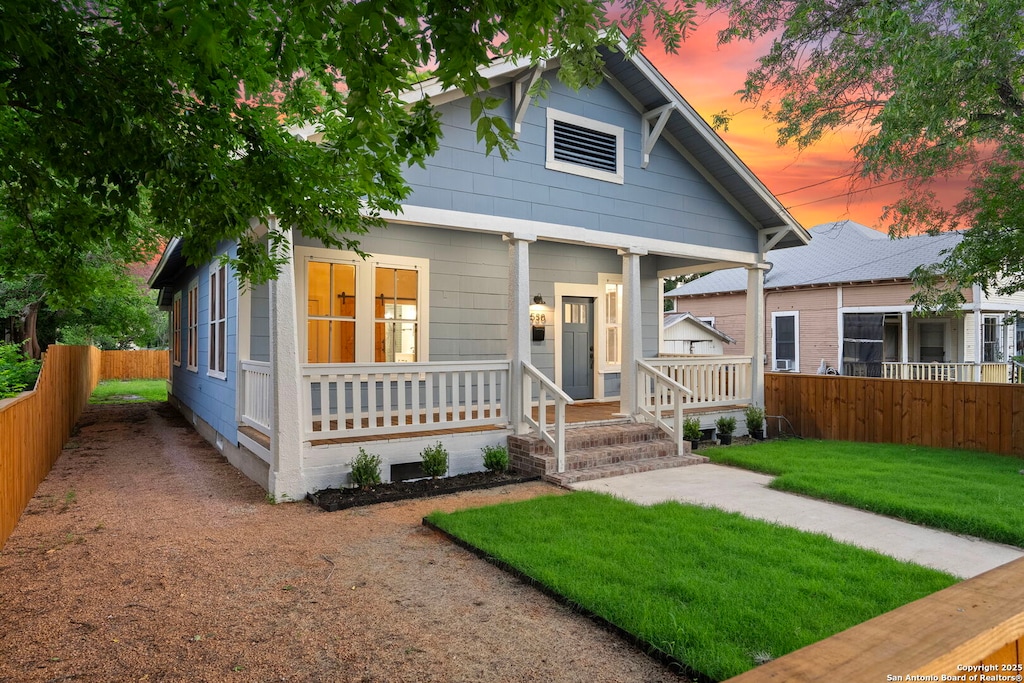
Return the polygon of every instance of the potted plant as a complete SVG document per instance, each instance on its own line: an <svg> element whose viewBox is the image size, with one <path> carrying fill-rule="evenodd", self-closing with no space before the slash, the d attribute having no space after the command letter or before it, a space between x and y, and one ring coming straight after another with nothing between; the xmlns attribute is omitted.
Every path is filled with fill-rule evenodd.
<svg viewBox="0 0 1024 683"><path fill-rule="evenodd" d="M685 417L683 424L683 434L685 439L690 441L692 450L694 450L698 447L702 434L699 417Z"/></svg>
<svg viewBox="0 0 1024 683"><path fill-rule="evenodd" d="M750 405L745 408L745 419L748 432L753 439L760 440L764 440L764 425L765 413L762 407L754 405Z"/></svg>
<svg viewBox="0 0 1024 683"><path fill-rule="evenodd" d="M736 427L736 418L731 416L721 416L716 421L716 426L719 440L722 445L730 445L732 442L732 435Z"/></svg>

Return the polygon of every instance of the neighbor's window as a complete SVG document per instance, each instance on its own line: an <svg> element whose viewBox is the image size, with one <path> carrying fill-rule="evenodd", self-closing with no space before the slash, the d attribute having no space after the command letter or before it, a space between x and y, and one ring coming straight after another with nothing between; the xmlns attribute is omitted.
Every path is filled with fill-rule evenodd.
<svg viewBox="0 0 1024 683"><path fill-rule="evenodd" d="M983 352L982 362L991 363L1000 362L1003 355L1002 349L999 320L998 316L984 316L982 326Z"/></svg>
<svg viewBox="0 0 1024 683"><path fill-rule="evenodd" d="M773 369L777 371L799 371L799 328L797 312L772 312L772 339L774 364Z"/></svg>
<svg viewBox="0 0 1024 683"><path fill-rule="evenodd" d="M226 378L226 349L227 337L226 322L227 288L226 281L228 268L224 265L211 267L209 278L210 286L209 319L209 359L208 374L215 377Z"/></svg>
<svg viewBox="0 0 1024 683"><path fill-rule="evenodd" d="M187 360L187 369L193 371L198 371L198 280L194 280L189 286L187 293L187 313L188 317L187 324L187 346L186 350Z"/></svg>
<svg viewBox="0 0 1024 683"><path fill-rule="evenodd" d="M172 361L175 366L181 366L181 292L179 291L174 296L172 305L171 324L172 330L171 343Z"/></svg>

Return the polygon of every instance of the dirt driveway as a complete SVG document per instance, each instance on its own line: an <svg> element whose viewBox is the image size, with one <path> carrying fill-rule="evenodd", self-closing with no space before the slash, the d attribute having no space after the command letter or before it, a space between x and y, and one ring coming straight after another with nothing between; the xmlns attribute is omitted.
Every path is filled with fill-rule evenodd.
<svg viewBox="0 0 1024 683"><path fill-rule="evenodd" d="M231 467L177 413L164 404L90 406L82 417L78 431L37 493L0 555L0 681L584 681L677 681L681 679L610 634L422 527L419 519L434 509L450 510L557 492L540 483L327 514L306 503L268 505L262 490Z"/></svg>

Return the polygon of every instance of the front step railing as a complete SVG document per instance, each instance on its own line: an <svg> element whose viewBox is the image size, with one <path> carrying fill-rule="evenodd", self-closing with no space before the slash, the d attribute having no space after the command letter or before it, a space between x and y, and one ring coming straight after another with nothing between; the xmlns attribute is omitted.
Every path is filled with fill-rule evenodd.
<svg viewBox="0 0 1024 683"><path fill-rule="evenodd" d="M522 405L523 409L522 421L529 425L533 432L550 446L556 458L558 473L565 471L565 448L566 406L575 402L553 382L530 363L523 361ZM547 408L550 404L554 405L553 433L548 432ZM537 393L537 419L533 419L533 398L536 385Z"/></svg>
<svg viewBox="0 0 1024 683"><path fill-rule="evenodd" d="M672 438L676 446L676 455L684 455L683 412L684 398L692 395L692 391L646 362L637 360L637 411L640 417L652 422ZM666 420L663 416L664 410L671 410L672 421Z"/></svg>

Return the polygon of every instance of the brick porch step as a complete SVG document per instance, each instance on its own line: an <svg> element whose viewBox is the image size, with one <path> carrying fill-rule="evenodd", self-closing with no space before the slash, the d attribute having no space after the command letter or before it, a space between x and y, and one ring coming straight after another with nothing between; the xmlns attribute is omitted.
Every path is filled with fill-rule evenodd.
<svg viewBox="0 0 1024 683"><path fill-rule="evenodd" d="M583 469L566 470L562 473L551 473L544 476L546 480L561 486L566 487L574 483L629 474L705 463L709 461L708 457L697 455L684 455L682 456L667 456L599 466Z"/></svg>
<svg viewBox="0 0 1024 683"><path fill-rule="evenodd" d="M706 462L706 457L689 455L689 443L685 443L685 455L676 455L676 446L655 425L639 423L616 423L575 427L566 430L566 445L565 472L558 474L556 459L550 447L540 438L532 435L512 436L508 437L510 464L513 470L530 475L538 475L560 485L618 475Z"/></svg>

